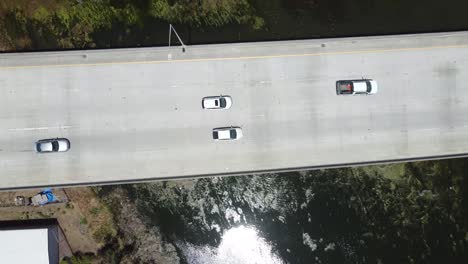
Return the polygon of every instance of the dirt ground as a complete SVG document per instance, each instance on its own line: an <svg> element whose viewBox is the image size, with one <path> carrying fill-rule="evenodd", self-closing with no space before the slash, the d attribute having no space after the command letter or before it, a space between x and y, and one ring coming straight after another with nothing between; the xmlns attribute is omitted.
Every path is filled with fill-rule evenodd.
<svg viewBox="0 0 468 264"><path fill-rule="evenodd" d="M5 220L38 219L56 218L65 236L72 253L89 253L96 254L101 247L105 244L105 240L108 236L112 236L117 233L111 212L104 205L99 202L91 188L71 188L69 189L54 189L53 192L59 199L68 201L39 207L29 206L16 206L14 201L16 196L22 196L29 197L39 192L41 190L27 190L15 192L0 192L0 221Z"/></svg>

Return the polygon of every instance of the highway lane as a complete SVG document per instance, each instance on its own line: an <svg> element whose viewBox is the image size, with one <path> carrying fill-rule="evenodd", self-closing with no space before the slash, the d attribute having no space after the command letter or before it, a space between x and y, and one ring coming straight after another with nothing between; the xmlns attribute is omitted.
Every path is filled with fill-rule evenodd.
<svg viewBox="0 0 468 264"><path fill-rule="evenodd" d="M12 188L165 178L319 166L468 153L468 118L465 114L468 109L467 76L464 72L468 65L468 32L357 38L193 46L182 54L180 47L11 54L0 54L0 189ZM335 81L339 79L354 79L363 76L379 81L379 93L372 96L335 96ZM38 155L32 150L35 140L57 136L70 138L72 147L68 153ZM244 138L234 142L213 142L210 129L227 125L243 126ZM201 97L218 94L230 94L234 102L231 109L224 111L201 110Z"/></svg>

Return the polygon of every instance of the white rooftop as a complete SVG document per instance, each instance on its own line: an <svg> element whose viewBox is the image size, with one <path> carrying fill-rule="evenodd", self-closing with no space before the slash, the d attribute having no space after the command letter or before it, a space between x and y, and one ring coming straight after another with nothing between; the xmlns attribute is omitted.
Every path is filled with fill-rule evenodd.
<svg viewBox="0 0 468 264"><path fill-rule="evenodd" d="M48 247L48 228L43 229L34 229L12 230L0 230L0 263L7 263L28 264L32 263L37 264L49 264Z"/></svg>

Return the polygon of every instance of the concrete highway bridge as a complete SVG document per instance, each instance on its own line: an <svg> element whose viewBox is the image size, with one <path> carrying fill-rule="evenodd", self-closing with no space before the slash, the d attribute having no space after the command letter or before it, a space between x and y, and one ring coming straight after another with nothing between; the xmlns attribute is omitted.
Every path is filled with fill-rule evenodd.
<svg viewBox="0 0 468 264"><path fill-rule="evenodd" d="M438 158L467 156L468 149L468 32L250 43L190 46L183 52L180 47L169 47L0 54L0 190L49 186L64 186L132 182L205 176L242 174ZM358 96L336 96L335 84L337 80L364 78L376 80L379 86L378 94ZM70 139L71 147L68 152L44 154L35 153L36 140L56 137ZM221 94L232 96L233 104L229 110L206 110L201 107L202 97ZM242 127L244 138L234 141L213 141L211 129L230 125Z"/></svg>

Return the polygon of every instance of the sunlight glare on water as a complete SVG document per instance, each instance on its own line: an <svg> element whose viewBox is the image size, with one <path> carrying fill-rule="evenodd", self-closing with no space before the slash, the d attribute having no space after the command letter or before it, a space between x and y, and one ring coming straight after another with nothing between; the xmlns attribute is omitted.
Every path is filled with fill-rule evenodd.
<svg viewBox="0 0 468 264"><path fill-rule="evenodd" d="M197 247L189 244L181 245L181 248L186 258L188 263L199 264L197 263L219 264L223 263L230 264L236 264L240 263L244 264L281 264L283 263L280 258L273 253L271 246L263 238L259 237L256 230L251 227L239 226L228 230L223 234L221 243L218 248L202 247Z"/></svg>

